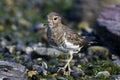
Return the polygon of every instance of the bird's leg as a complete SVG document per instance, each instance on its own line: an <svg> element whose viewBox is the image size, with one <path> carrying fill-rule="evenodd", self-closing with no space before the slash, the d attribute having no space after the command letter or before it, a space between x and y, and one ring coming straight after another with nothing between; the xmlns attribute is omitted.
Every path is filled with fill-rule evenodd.
<svg viewBox="0 0 120 80"><path fill-rule="evenodd" d="M59 69L58 68L58 73L60 70L64 70L65 71L68 66L68 74L69 76L71 71L72 71L70 67L70 61L72 60L73 56L73 55L70 51L70 57L65 66Z"/></svg>

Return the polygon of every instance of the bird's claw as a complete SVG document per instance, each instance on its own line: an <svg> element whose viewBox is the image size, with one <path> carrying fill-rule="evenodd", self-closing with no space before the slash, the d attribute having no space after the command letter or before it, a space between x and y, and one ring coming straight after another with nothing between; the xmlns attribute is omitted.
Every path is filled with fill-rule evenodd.
<svg viewBox="0 0 120 80"><path fill-rule="evenodd" d="M70 74L72 71L70 67L68 66L68 71L66 71L66 69L67 67L59 67L58 71L57 72L63 71L63 74L66 75L70 75Z"/></svg>

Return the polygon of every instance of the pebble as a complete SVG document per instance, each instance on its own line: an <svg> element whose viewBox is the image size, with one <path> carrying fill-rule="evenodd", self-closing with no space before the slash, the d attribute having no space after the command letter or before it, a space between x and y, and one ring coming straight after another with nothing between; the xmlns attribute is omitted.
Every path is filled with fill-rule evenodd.
<svg viewBox="0 0 120 80"><path fill-rule="evenodd" d="M114 54L113 54L112 55L112 60L116 60L120 58L116 55Z"/></svg>
<svg viewBox="0 0 120 80"><path fill-rule="evenodd" d="M80 69L75 66L72 66L71 69L72 69L71 76L73 76L75 78L80 77L84 75L84 72Z"/></svg>
<svg viewBox="0 0 120 80"><path fill-rule="evenodd" d="M13 80L28 80L26 74L26 70L25 66L22 65L17 63L5 61L0 60L0 80L4 80L2 79L6 80L10 80L8 79ZM3 75L3 73L4 73L4 74ZM16 79L16 77L17 77L17 78Z"/></svg>
<svg viewBox="0 0 120 80"><path fill-rule="evenodd" d="M48 70L49 72L50 70L51 74L57 73L57 72L59 68L60 67L54 66L53 67L49 67Z"/></svg>
<svg viewBox="0 0 120 80"><path fill-rule="evenodd" d="M116 74L118 75L114 75L114 80L120 80L120 74Z"/></svg>
<svg viewBox="0 0 120 80"><path fill-rule="evenodd" d="M50 76L50 79L48 80L57 80L54 76Z"/></svg>
<svg viewBox="0 0 120 80"><path fill-rule="evenodd" d="M92 46L88 48L87 51L87 55L89 58L90 59L109 59L110 58L110 54L109 50L105 47L101 46Z"/></svg>
<svg viewBox="0 0 120 80"><path fill-rule="evenodd" d="M39 29L44 29L45 28L44 24L38 23L37 23L33 26L33 30L36 31L41 30Z"/></svg>
<svg viewBox="0 0 120 80"><path fill-rule="evenodd" d="M38 77L35 75L33 75L31 79L34 80L38 80ZM41 79L40 78L40 80L41 80Z"/></svg>
<svg viewBox="0 0 120 80"><path fill-rule="evenodd" d="M28 71L27 74L28 77L32 78L34 74L35 75L39 73L36 71Z"/></svg>
<svg viewBox="0 0 120 80"><path fill-rule="evenodd" d="M35 60L33 61L35 62L31 62L35 64L32 65L32 69L37 71L39 73L37 74L43 75L47 75L48 66L47 66L46 62L45 62L40 59L40 61L39 59Z"/></svg>
<svg viewBox="0 0 120 80"><path fill-rule="evenodd" d="M101 76L105 76L103 77L108 78L110 75L111 74L107 71L100 71L102 72L98 72L95 77L96 78Z"/></svg>
<svg viewBox="0 0 120 80"><path fill-rule="evenodd" d="M4 48L5 47L7 46L7 41L4 39L0 39L0 46Z"/></svg>
<svg viewBox="0 0 120 80"><path fill-rule="evenodd" d="M3 80L12 80L9 78L3 78Z"/></svg>
<svg viewBox="0 0 120 80"><path fill-rule="evenodd" d="M26 47L25 50L26 53L28 54L32 52L33 50L33 48L31 47Z"/></svg>
<svg viewBox="0 0 120 80"><path fill-rule="evenodd" d="M5 39L8 41L12 41L13 39L12 35L8 34L5 36Z"/></svg>
<svg viewBox="0 0 120 80"><path fill-rule="evenodd" d="M66 78L62 77L58 77L57 80L68 80Z"/></svg>
<svg viewBox="0 0 120 80"><path fill-rule="evenodd" d="M118 60L114 60L113 62L117 63L118 66L120 66L120 59L116 59Z"/></svg>
<svg viewBox="0 0 120 80"><path fill-rule="evenodd" d="M49 63L54 64L58 64L58 62L57 58L53 58L49 60Z"/></svg>

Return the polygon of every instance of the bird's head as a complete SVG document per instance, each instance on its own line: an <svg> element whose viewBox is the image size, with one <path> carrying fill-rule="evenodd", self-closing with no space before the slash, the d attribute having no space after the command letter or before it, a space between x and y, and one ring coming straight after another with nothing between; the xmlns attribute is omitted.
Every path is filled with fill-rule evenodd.
<svg viewBox="0 0 120 80"><path fill-rule="evenodd" d="M52 12L48 14L47 17L47 21L49 26L52 27L56 27L61 24L61 18L59 14L55 12Z"/></svg>

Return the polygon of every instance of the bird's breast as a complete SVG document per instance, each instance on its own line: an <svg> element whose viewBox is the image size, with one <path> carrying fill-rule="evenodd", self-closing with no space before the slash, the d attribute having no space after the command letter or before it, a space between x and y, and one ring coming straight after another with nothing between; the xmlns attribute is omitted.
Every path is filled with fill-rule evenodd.
<svg viewBox="0 0 120 80"><path fill-rule="evenodd" d="M63 35L64 35L63 31L58 27L54 27L56 28L48 28L47 32L47 36L49 41L51 44L54 43L57 45L60 45L58 44L62 43L63 39Z"/></svg>

